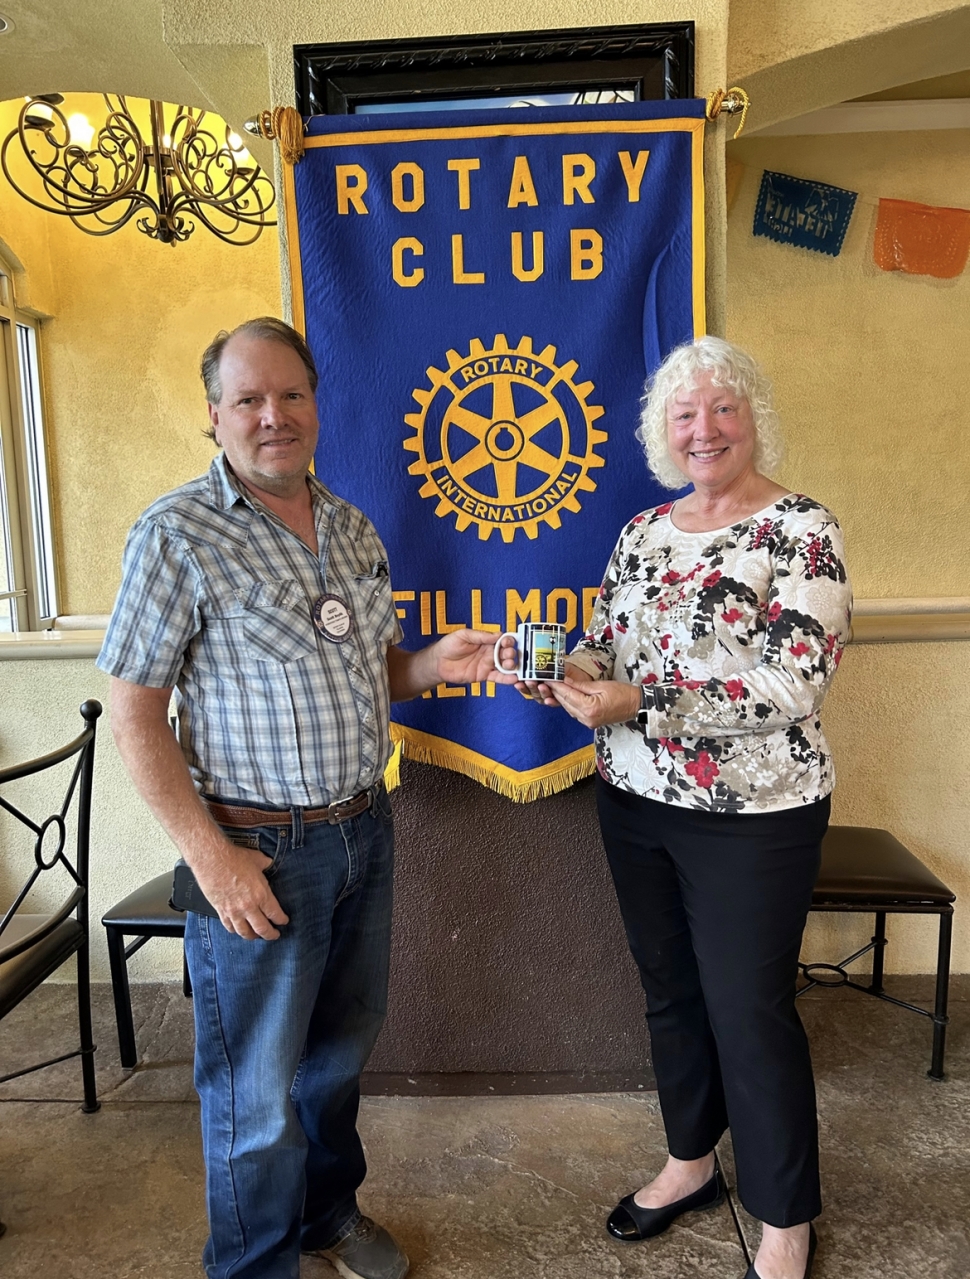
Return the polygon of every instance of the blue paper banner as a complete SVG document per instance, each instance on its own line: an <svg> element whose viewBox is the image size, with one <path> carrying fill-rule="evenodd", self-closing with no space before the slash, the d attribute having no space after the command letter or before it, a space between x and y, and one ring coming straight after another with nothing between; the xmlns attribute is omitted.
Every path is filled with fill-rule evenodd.
<svg viewBox="0 0 970 1279"><path fill-rule="evenodd" d="M764 171L754 217L753 234L838 257L857 199L857 193L823 183L810 181L771 171Z"/></svg>
<svg viewBox="0 0 970 1279"><path fill-rule="evenodd" d="M584 631L614 541L626 520L666 497L649 475L634 433L644 378L673 346L703 331L703 101L580 107L313 118L302 162L286 171L295 314L319 363L321 437L315 468L326 484L369 514L389 550L391 575L407 648L416 648L462 623L503 632L524 620L563 621L571 647ZM517 799L529 799L569 784L593 768L589 731L560 714L545 713L510 689L440 687L395 711L393 731L407 755L457 769Z"/></svg>

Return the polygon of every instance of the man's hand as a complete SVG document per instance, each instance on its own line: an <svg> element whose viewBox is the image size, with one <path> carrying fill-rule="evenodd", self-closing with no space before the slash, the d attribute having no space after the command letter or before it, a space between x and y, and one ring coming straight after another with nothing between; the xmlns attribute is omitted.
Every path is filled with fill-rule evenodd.
<svg viewBox="0 0 970 1279"><path fill-rule="evenodd" d="M640 687L615 681L597 681L581 682L571 677L548 686L557 702L575 719L589 728L594 729L607 724L622 723L634 720L641 704Z"/></svg>
<svg viewBox="0 0 970 1279"><path fill-rule="evenodd" d="M276 926L289 922L262 873L272 861L256 849L246 849L233 844L214 823L197 794L177 740L168 723L168 706L171 690L140 686L112 677L111 692L112 728L120 753L137 788L194 873L202 892L218 911L224 927L244 938L273 940L280 936Z"/></svg>
<svg viewBox="0 0 970 1279"><path fill-rule="evenodd" d="M447 634L435 643L414 653L395 646L389 647L387 655L391 701L406 701L441 683L464 684L488 681L505 684L515 684L515 673L495 668L494 660L495 634L463 628Z"/></svg>
<svg viewBox="0 0 970 1279"><path fill-rule="evenodd" d="M480 632L465 628L445 635L433 646L439 678L437 682L460 684L490 680L510 684L515 682L514 671L511 676L502 670L496 669L494 658L496 636L488 632Z"/></svg>
<svg viewBox="0 0 970 1279"><path fill-rule="evenodd" d="M220 921L227 930L247 940L276 940L280 935L277 925L284 925L290 921L272 891L264 873L273 860L257 849L240 846L225 837L222 846L208 849L203 863L195 856L193 869L199 886L207 899L218 910Z"/></svg>

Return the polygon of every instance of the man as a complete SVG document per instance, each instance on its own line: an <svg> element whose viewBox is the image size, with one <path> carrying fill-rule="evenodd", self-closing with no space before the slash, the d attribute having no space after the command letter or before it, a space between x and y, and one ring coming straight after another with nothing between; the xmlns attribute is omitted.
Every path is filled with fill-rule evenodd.
<svg viewBox="0 0 970 1279"><path fill-rule="evenodd" d="M318 435L314 360L299 334L279 320L264 317L217 336L201 361L213 437L222 450L206 474L159 499L135 522L126 546L122 584L98 665L112 676L112 724L120 751L139 791L177 846L216 915L186 914L186 950L195 998L196 1084L201 1100L210 1235L202 1260L211 1279L296 1279L301 1251L325 1255L348 1279L402 1279L409 1263L389 1233L361 1215L355 1197L366 1167L356 1127L360 1077L385 1013L392 889L392 826L382 775L390 752L388 703L411 698L442 681L515 680L492 670L492 634L459 630L417 653L402 650L384 548L367 518L307 473ZM170 729L167 707L176 689L179 740Z"/></svg>

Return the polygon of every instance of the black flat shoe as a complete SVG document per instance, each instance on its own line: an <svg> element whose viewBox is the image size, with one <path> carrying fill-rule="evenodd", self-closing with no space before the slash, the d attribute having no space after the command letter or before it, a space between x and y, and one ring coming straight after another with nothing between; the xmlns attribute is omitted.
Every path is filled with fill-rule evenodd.
<svg viewBox="0 0 970 1279"><path fill-rule="evenodd" d="M719 1164L715 1160L715 1170L711 1179L697 1191L668 1205L656 1208L642 1207L635 1203L634 1193L624 1197L615 1207L606 1224L607 1232L613 1239L628 1243L638 1242L660 1235L680 1216L688 1212L715 1208L724 1201L725 1189Z"/></svg>
<svg viewBox="0 0 970 1279"><path fill-rule="evenodd" d="M817 1235L813 1225L810 1224L810 1231L809 1250L806 1268L803 1275L803 1279L811 1279L811 1274L818 1241ZM745 1279L761 1279L752 1262L746 1273Z"/></svg>

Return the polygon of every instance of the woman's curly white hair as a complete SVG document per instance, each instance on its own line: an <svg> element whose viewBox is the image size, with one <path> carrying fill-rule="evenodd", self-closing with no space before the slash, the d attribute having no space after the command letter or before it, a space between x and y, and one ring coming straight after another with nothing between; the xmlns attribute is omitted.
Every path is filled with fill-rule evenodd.
<svg viewBox="0 0 970 1279"><path fill-rule="evenodd" d="M750 355L725 340L710 336L704 336L674 349L647 383L642 401L640 424L636 434L643 446L648 466L662 486L669 489L682 489L689 482L670 457L667 439L667 407L671 399L682 392L695 390L701 377L709 373L714 385L726 387L747 401L751 409L756 435L753 464L760 473L770 475L778 468L784 451L777 415L773 407L771 385Z"/></svg>

